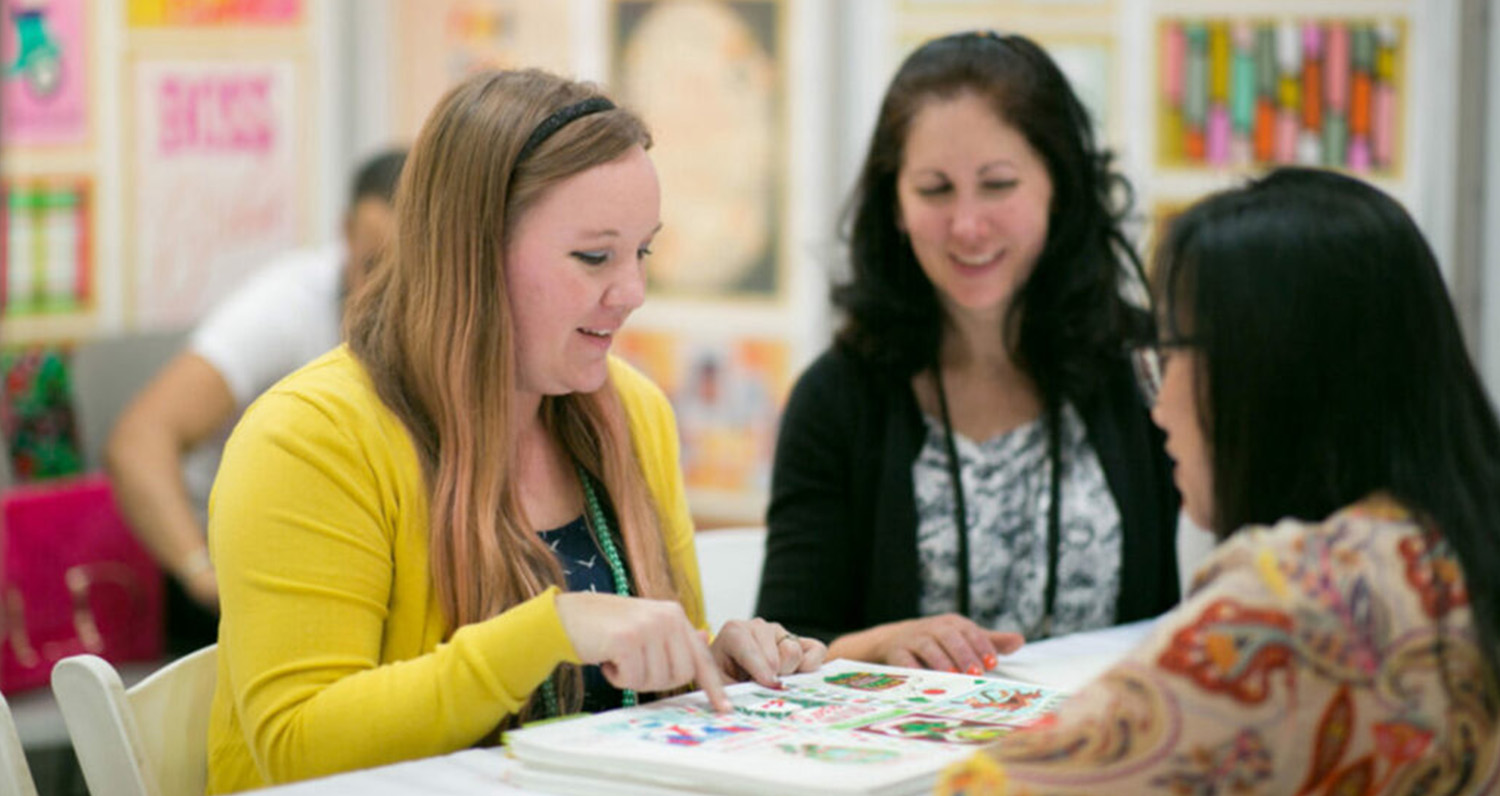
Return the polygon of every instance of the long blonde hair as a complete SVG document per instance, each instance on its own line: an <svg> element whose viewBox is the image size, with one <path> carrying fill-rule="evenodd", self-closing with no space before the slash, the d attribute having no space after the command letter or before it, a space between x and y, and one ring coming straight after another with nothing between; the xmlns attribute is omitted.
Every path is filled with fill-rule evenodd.
<svg viewBox="0 0 1500 796"><path fill-rule="evenodd" d="M559 565L524 517L514 485L515 430L510 414L516 384L512 311L502 263L506 240L529 207L558 182L623 155L632 146L650 146L649 132L634 114L619 108L584 116L564 126L516 165L522 144L537 124L559 108L600 93L596 88L536 70L480 73L455 86L436 106L411 151L396 194L396 240L351 302L345 328L351 350L369 371L379 395L410 431L428 485L432 579L451 630L495 615L565 580ZM603 485L616 515L637 596L677 599L661 538L661 523L632 446L624 409L611 382L595 393L547 397L542 404L542 421L564 449Z"/></svg>

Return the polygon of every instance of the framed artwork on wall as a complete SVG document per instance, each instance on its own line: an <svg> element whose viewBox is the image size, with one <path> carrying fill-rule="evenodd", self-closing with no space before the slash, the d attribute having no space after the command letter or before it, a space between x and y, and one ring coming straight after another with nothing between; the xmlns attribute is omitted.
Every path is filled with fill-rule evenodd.
<svg viewBox="0 0 1500 796"><path fill-rule="evenodd" d="M451 85L480 69L534 67L568 75L572 51L568 2L517 0L397 0L394 26L396 61L396 130L412 139L435 103Z"/></svg>
<svg viewBox="0 0 1500 796"><path fill-rule="evenodd" d="M616 97L643 115L654 135L653 158L662 184L664 228L656 239L647 269L653 293L704 299L779 298L785 281L783 169L787 159L785 0L615 0L610 8L611 84Z"/></svg>
<svg viewBox="0 0 1500 796"><path fill-rule="evenodd" d="M304 13L303 0L127 0L127 22L132 28L182 27L280 27L301 25Z"/></svg>
<svg viewBox="0 0 1500 796"><path fill-rule="evenodd" d="M790 349L784 341L771 337L689 334L657 330L626 330L616 339L615 353L630 362L662 388L672 402L677 419L682 449L681 464L694 517L707 522L754 523L763 522L779 415L790 387Z"/></svg>
<svg viewBox="0 0 1500 796"><path fill-rule="evenodd" d="M88 9L84 0L0 0L0 99L0 136L8 147L66 146L86 144L89 134L89 99L90 75Z"/></svg>
<svg viewBox="0 0 1500 796"><path fill-rule="evenodd" d="M302 241L306 206L298 89L299 62L289 58L260 60L138 60L132 65L133 141L128 154L130 224L134 321L140 327L169 328L189 325L252 270Z"/></svg>
<svg viewBox="0 0 1500 796"><path fill-rule="evenodd" d="M5 241L0 250L0 314L8 320L92 312L95 297L94 254L93 238L94 196L92 179L80 176L0 178L0 237Z"/></svg>
<svg viewBox="0 0 1500 796"><path fill-rule="evenodd" d="M1204 0L1136 0L1143 14L1134 20L1143 55L1129 64L1128 79L1145 111L1131 120L1137 185L1148 209L1162 203L1184 204L1283 164L1334 169L1370 181L1406 206L1429 239L1446 273L1453 262L1458 192L1445 187L1458 184L1459 119L1466 100L1460 96L1458 48L1462 24L1457 4L1401 0L1246 0L1245 4L1211 3Z"/></svg>
<svg viewBox="0 0 1500 796"><path fill-rule="evenodd" d="M1119 48L1114 19L1106 2L1038 2L1034 0L975 0L968 2L906 0L900 10L897 47L899 54L896 63L927 40L952 33L981 30L1024 35L1045 49L1066 77L1090 115L1098 135L1112 145L1117 145L1123 135L1119 119L1120 69L1117 60Z"/></svg>
<svg viewBox="0 0 1500 796"><path fill-rule="evenodd" d="M67 344L33 344L0 348L0 434L3 438L10 471L18 483L74 475L83 470L83 459L79 430L74 409L72 378L73 347Z"/></svg>
<svg viewBox="0 0 1500 796"><path fill-rule="evenodd" d="M979 7L1008 14L1035 12L1039 10L1069 10L1076 7L1092 10L1111 7L1115 0L901 0L904 10L924 12L939 11L947 11L963 13Z"/></svg>
<svg viewBox="0 0 1500 796"><path fill-rule="evenodd" d="M1158 74L1157 110L1157 162L1164 169L1257 168L1279 163L1339 168L1367 176L1399 178L1407 38L1404 20L1397 18L1236 18L1172 16L1159 19L1156 32Z"/></svg>

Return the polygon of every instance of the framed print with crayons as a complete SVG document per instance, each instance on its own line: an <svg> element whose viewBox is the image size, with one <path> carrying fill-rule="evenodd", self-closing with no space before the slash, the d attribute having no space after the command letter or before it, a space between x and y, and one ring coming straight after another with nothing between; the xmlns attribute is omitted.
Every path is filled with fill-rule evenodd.
<svg viewBox="0 0 1500 796"><path fill-rule="evenodd" d="M1157 26L1158 82L1157 166L1170 169L1239 169L1277 164L1296 164L1338 168L1368 176L1399 178L1407 37L1404 21L1397 18L1163 18Z"/></svg>

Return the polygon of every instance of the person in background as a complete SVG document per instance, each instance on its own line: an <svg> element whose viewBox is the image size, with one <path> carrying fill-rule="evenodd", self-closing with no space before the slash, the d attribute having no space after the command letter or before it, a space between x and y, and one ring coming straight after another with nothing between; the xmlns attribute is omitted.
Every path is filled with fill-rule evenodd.
<svg viewBox="0 0 1500 796"><path fill-rule="evenodd" d="M167 364L120 415L108 439L104 459L120 509L138 537L170 576L167 594L167 637L171 653L183 654L216 641L218 590L204 532L208 497L229 431L251 401L281 378L339 343L344 296L356 287L390 237L393 224L392 196L407 153L395 148L371 157L355 173L344 221L342 244L290 253L260 270L207 316L194 331L185 349Z"/></svg>
<svg viewBox="0 0 1500 796"><path fill-rule="evenodd" d="M222 616L209 740L210 792L227 792L466 749L524 720L615 707L696 682L719 711L730 708L722 682L750 678L773 687L784 674L818 667L826 649L761 620L729 621L709 645L672 409L661 390L608 352L613 338L645 296L645 258L661 225L659 185L644 124L588 85L530 70L478 73L450 90L419 134L396 195L396 241L353 300L346 321L347 343L280 382L249 409L229 440L210 506L210 542L219 575Z"/></svg>
<svg viewBox="0 0 1500 796"><path fill-rule="evenodd" d="M980 32L950 35L926 43L906 58L887 91L851 206L851 280L834 290L834 302L847 316L834 344L799 378L785 411L775 453L767 548L757 612L801 634L826 639L833 657L978 673L1022 641L1158 616L1178 600L1174 545L1179 506L1158 434L1134 382L1127 352L1130 340L1150 335L1150 315L1122 298L1122 281L1144 279L1119 226L1128 187L1095 144L1089 116L1051 58L1025 37Z"/></svg>
<svg viewBox="0 0 1500 796"><path fill-rule="evenodd" d="M1242 793L1479 794L1500 788L1500 647L1500 423L1469 358L1435 258L1414 223L1395 201L1367 184L1332 172L1287 168L1202 201L1174 221L1158 250L1155 271L1161 330L1157 346L1144 351L1142 373L1163 375L1153 417L1164 430L1187 514L1224 540L1200 570L1187 600L1158 623L1139 647L1068 701L1048 723L1008 736L944 778L942 793Z"/></svg>

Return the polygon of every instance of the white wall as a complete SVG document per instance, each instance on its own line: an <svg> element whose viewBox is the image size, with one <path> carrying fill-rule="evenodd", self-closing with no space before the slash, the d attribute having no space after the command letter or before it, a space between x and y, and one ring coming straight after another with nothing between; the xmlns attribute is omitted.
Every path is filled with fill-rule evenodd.
<svg viewBox="0 0 1500 796"><path fill-rule="evenodd" d="M399 142L394 139L392 102L394 79L392 72L392 7L389 0L332 0L321 4L333 30L326 32L325 44L331 49L331 74L321 83L322 96L335 117L327 126L327 136L333 157L328 159L322 174L331 188L326 193L325 212L334 224L340 223L347 201L347 189L355 171L366 158ZM336 237L339 230L329 230L329 239Z"/></svg>

